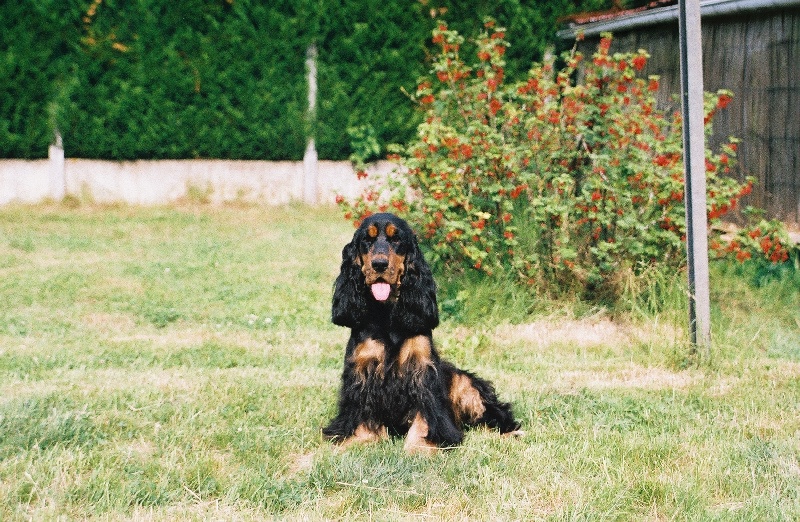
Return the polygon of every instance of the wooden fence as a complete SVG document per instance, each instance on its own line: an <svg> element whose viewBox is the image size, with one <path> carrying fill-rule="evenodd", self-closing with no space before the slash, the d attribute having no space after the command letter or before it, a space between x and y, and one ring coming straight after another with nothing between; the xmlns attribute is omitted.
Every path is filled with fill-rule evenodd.
<svg viewBox="0 0 800 522"><path fill-rule="evenodd" d="M779 9L751 9L725 15L703 16L703 62L705 91L728 89L734 93L734 100L715 117L713 135L709 144L714 147L731 136L741 139L735 175L741 179L748 175L756 176L758 182L746 203L765 209L768 215L795 224L800 224L800 1L793 6L784 6ZM676 21L658 21L654 24L614 30L612 52L645 49L651 56L644 74L661 76L660 104L667 108L679 108L680 78L678 29ZM589 55L595 50L599 36L587 34L580 50ZM568 37L570 32L562 32L563 37Z"/></svg>

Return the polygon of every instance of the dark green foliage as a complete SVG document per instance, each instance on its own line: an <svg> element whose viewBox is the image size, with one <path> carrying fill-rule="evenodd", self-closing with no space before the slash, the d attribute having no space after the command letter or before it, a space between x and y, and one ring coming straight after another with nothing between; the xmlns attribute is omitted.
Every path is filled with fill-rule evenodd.
<svg viewBox="0 0 800 522"><path fill-rule="evenodd" d="M320 158L345 159L359 147L346 130L355 127L375 137L382 150L376 156L383 156L387 143L404 142L413 134L420 117L403 91L414 93L418 77L427 72L430 31L439 17L469 35L486 14L494 16L518 44L508 52L508 75L523 74L553 40L559 17L572 12L603 8L608 0L540 2L470 0L399 2L372 0L284 0L265 2L250 0L139 0L128 2L73 0L58 2L25 0L0 4L0 19L7 21L0 37L0 157L45 157L56 127L63 133L66 156L114 159L161 158L301 159L308 135L315 135ZM319 90L317 116L312 123L307 117L306 50L311 42L317 42Z"/></svg>
<svg viewBox="0 0 800 522"><path fill-rule="evenodd" d="M4 21L0 35L0 158L35 158L46 157L48 147L54 140L52 120L53 104L58 87L65 77L65 58L80 37L79 28L80 10L74 1L62 2L51 0L42 1L4 2L0 5L0 20Z"/></svg>
<svg viewBox="0 0 800 522"><path fill-rule="evenodd" d="M270 3L248 2L139 0L128 5L100 5L90 23L84 23L80 49L76 50L71 79L60 100L59 124L66 137L65 149L67 156L100 157L121 159L206 157L250 159L298 159L305 148L304 120L306 92L304 56L310 36L301 2Z"/></svg>
<svg viewBox="0 0 800 522"><path fill-rule="evenodd" d="M420 119L411 102L401 89L411 93L415 91L417 78L426 72L423 49L433 24L420 3L371 0L356 2L326 0L320 22L319 53L319 100L316 134L320 158L346 159L353 150L346 128L361 126L374 130L379 145L403 141L413 134Z"/></svg>

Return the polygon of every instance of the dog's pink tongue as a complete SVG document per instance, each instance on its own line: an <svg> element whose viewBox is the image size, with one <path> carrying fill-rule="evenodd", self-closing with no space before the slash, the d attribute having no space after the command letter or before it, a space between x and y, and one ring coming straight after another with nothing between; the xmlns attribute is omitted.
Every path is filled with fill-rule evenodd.
<svg viewBox="0 0 800 522"><path fill-rule="evenodd" d="M378 301L386 301L389 297L391 289L390 285L387 283L375 283L370 286L374 298Z"/></svg>

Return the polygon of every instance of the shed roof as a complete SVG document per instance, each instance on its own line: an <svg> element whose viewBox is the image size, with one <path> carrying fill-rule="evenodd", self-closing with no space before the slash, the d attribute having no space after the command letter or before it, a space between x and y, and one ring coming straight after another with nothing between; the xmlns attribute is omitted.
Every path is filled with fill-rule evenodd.
<svg viewBox="0 0 800 522"><path fill-rule="evenodd" d="M590 14L583 16L579 15L572 18L567 28L558 32L558 36L563 39L574 39L579 32L586 36L595 36L605 32L629 31L638 28L677 21L679 5L676 4L663 6L668 0L657 0L642 8L615 12ZM800 7L800 0L700 0L701 16L704 18L791 7Z"/></svg>

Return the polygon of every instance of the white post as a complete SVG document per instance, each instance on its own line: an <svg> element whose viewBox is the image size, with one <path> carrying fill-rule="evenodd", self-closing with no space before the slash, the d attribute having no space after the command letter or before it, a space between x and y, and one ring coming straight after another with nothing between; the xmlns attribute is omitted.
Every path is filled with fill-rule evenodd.
<svg viewBox="0 0 800 522"><path fill-rule="evenodd" d="M57 201L61 201L66 195L65 157L64 153L62 137L59 131L56 128L54 143L50 145L48 150L49 168L49 192L52 198Z"/></svg>
<svg viewBox="0 0 800 522"><path fill-rule="evenodd" d="M689 315L691 338L695 351L700 348L705 356L710 355L710 310L707 225L704 129L702 49L700 5L699 0L679 0L679 22L683 134L685 177L688 270L689 274Z"/></svg>
<svg viewBox="0 0 800 522"><path fill-rule="evenodd" d="M304 169L304 201L309 204L315 204L317 200L318 157L316 149L313 135L309 137L303 159ZM312 43L307 50L306 65L307 70L308 92L308 121L313 124L316 117L317 79L317 70L316 66L317 56L317 50L316 45Z"/></svg>

